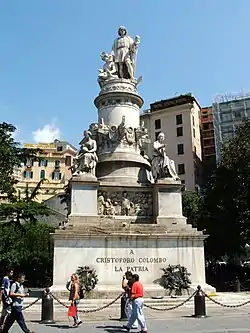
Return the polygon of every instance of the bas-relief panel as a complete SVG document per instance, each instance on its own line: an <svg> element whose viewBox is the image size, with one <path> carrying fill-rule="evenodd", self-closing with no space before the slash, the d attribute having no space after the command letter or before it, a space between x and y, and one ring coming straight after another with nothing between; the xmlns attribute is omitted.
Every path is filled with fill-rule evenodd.
<svg viewBox="0 0 250 333"><path fill-rule="evenodd" d="M112 216L116 215L129 216L142 216L140 217L147 216L153 216L153 203L152 194L148 192L114 192L98 191L98 215L108 215Z"/></svg>

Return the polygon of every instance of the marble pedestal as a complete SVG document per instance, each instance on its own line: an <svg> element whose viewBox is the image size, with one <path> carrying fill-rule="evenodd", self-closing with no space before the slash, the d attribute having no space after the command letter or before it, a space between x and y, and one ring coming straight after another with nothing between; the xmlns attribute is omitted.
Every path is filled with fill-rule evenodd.
<svg viewBox="0 0 250 333"><path fill-rule="evenodd" d="M165 268L170 264L179 264L185 266L191 274L192 284L195 288L199 283L206 291L214 291L213 287L206 285L205 278L204 251L203 242L205 237L199 232L194 229L188 231L183 228L183 230L168 232L164 226L150 225L125 225L120 222L116 222L115 225L112 221L109 223L99 223L95 227L83 228L79 228L77 233L73 231L58 231L53 235L54 241L54 264L53 291L61 291L65 289L65 284L70 275L80 266L86 265L95 268L97 272L99 281L95 289L92 293L92 297L111 297L120 292L122 275L128 270L138 274L147 291L152 295L165 295L164 289L158 285L158 281L162 274L161 268Z"/></svg>
<svg viewBox="0 0 250 333"><path fill-rule="evenodd" d="M154 206L154 214L156 217L156 223L160 225L164 225L168 226L175 225L180 225L178 224L185 225L186 223L186 219L183 215L182 210L182 197L181 190L182 186L181 181L177 180L173 180L172 178L167 178L163 179L158 179L154 186L153 190Z"/></svg>
<svg viewBox="0 0 250 333"><path fill-rule="evenodd" d="M98 220L97 205L97 194L99 183L96 178L90 174L86 175L73 176L69 183L71 194L70 205L69 224L75 226L79 225L82 223L88 224L93 223Z"/></svg>

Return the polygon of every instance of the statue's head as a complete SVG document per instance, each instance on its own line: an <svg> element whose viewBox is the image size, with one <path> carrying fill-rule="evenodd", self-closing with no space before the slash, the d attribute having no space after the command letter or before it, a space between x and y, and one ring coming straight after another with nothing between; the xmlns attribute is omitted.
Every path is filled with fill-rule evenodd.
<svg viewBox="0 0 250 333"><path fill-rule="evenodd" d="M84 132L84 137L87 138L91 138L92 137L92 133L90 131L86 130Z"/></svg>
<svg viewBox="0 0 250 333"><path fill-rule="evenodd" d="M118 29L118 35L122 37L123 37L127 34L127 30L124 26L120 26Z"/></svg>
<svg viewBox="0 0 250 333"><path fill-rule="evenodd" d="M164 133L160 132L162 133L159 133L157 140L160 142L163 142L165 140L165 136Z"/></svg>
<svg viewBox="0 0 250 333"><path fill-rule="evenodd" d="M100 58L104 61L107 61L109 57L109 55L107 53L103 52L102 52L100 56L102 57Z"/></svg>

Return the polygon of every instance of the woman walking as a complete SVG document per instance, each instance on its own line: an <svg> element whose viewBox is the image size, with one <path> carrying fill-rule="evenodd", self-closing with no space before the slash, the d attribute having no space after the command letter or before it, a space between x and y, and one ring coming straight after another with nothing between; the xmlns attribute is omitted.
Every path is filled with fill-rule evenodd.
<svg viewBox="0 0 250 333"><path fill-rule="evenodd" d="M82 322L78 314L78 308L80 300L80 294L81 288L79 278L77 274L73 274L72 273L70 282L67 283L67 288L70 292L69 299L71 301L71 305L76 307L76 315L74 318L73 316L74 322L72 326L73 327L78 327Z"/></svg>

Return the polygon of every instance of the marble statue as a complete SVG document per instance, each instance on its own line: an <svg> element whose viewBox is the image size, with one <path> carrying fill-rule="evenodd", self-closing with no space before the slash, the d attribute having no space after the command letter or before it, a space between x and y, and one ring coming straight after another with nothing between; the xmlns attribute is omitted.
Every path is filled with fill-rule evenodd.
<svg viewBox="0 0 250 333"><path fill-rule="evenodd" d="M74 167L73 166L74 172L73 177L74 175L87 174L91 174L95 177L95 170L98 159L96 152L97 150L97 145L96 141L92 138L92 133L88 130L84 131L84 137L82 141L80 143L80 148L75 158Z"/></svg>
<svg viewBox="0 0 250 333"><path fill-rule="evenodd" d="M136 57L138 48L140 41L140 37L136 36L134 40L129 36L127 35L127 31L125 27L121 26L118 30L119 37L115 39L112 49L112 54L114 55L114 59L118 74L119 78L134 79L136 62Z"/></svg>
<svg viewBox="0 0 250 333"><path fill-rule="evenodd" d="M165 178L169 177L174 179L175 180L179 180L175 167L175 162L169 158L166 154L166 145L162 142L164 142L165 137L164 133L160 133L158 136L157 140L153 143L153 149L152 170L152 174L155 181L161 178Z"/></svg>
<svg viewBox="0 0 250 333"><path fill-rule="evenodd" d="M121 214L127 216L128 216L132 207L134 206L132 201L128 198L127 193L128 192L124 192L123 195L123 197L121 203Z"/></svg>
<svg viewBox="0 0 250 333"><path fill-rule="evenodd" d="M102 192L98 197L98 202L97 200L98 206L98 213L99 215L103 215L104 213L104 208L105 204L104 195L103 197Z"/></svg>
<svg viewBox="0 0 250 333"><path fill-rule="evenodd" d="M108 54L104 52L101 53L101 58L104 62L103 68L101 69L99 69L98 82L101 88L103 86L103 82L108 79L114 78L118 78L116 66L114 61L114 57L112 54Z"/></svg>

